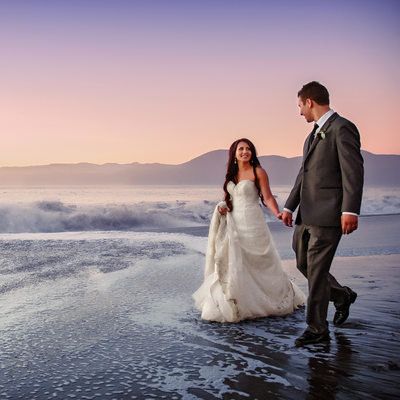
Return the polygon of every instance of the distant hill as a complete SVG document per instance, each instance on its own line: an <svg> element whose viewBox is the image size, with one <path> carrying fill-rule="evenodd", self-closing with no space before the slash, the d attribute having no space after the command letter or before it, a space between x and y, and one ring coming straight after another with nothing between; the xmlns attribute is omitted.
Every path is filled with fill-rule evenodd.
<svg viewBox="0 0 400 400"><path fill-rule="evenodd" d="M154 163L148 164L135 163L127 164L106 164L100 165L87 163L71 164L53 164L40 166L20 167L0 167L0 185L4 186L15 185L34 186L41 185L95 185L126 184L130 185L139 184L163 185L168 184L176 185L201 184L223 184L228 154L228 150L215 150L202 155L182 164L174 165ZM365 163L365 184L372 186L400 186L400 155L376 155L362 150ZM301 163L301 157L288 158L272 155L259 157L261 163L268 173L272 185L289 185L293 184Z"/></svg>

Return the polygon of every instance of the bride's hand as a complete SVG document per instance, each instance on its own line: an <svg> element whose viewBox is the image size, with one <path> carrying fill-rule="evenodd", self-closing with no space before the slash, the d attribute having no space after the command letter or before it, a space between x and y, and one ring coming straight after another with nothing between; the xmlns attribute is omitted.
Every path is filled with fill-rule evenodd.
<svg viewBox="0 0 400 400"><path fill-rule="evenodd" d="M222 215L226 215L228 210L227 207L227 206L225 201L220 201L222 202L219 202L217 206L218 206L218 212Z"/></svg>
<svg viewBox="0 0 400 400"><path fill-rule="evenodd" d="M221 215L226 215L227 213L227 208L222 208L219 206L218 205L218 210Z"/></svg>
<svg viewBox="0 0 400 400"><path fill-rule="evenodd" d="M280 220L282 220L282 217L283 213L281 212L277 214L276 217Z"/></svg>

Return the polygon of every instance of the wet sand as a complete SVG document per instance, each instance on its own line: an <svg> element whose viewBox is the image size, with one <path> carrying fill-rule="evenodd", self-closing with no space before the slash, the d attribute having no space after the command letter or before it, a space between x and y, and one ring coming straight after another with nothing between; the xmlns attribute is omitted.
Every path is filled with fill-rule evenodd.
<svg viewBox="0 0 400 400"><path fill-rule="evenodd" d="M306 328L304 308L284 318L266 318L234 324L220 324L201 321L190 297L201 281L205 239L201 236L188 252L172 252L168 258L153 258L150 268L147 260L128 268L107 273L93 272L87 275L70 275L14 290L1 295L0 380L0 399L9 399L251 399L395 399L400 397L399 295L400 255L392 253L397 220L390 229L377 217L368 229L377 232L388 232L386 237L365 232L360 235L365 241L353 239L355 244L344 244L343 251L358 251L367 245L368 237L387 254L335 258L332 270L337 279L358 293L357 301L352 305L349 320L340 329L331 325L331 343L300 348L294 347L294 340ZM294 259L282 261L288 273L306 294L308 284L295 268ZM194 240L185 235L172 233L164 235L182 246L189 246ZM287 246L277 234L274 239L284 252ZM334 310L331 305L328 317L332 321Z"/></svg>

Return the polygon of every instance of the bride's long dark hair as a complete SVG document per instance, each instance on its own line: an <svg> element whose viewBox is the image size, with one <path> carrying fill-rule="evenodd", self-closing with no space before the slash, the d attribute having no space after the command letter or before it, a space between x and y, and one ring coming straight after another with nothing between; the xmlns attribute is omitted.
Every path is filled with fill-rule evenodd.
<svg viewBox="0 0 400 400"><path fill-rule="evenodd" d="M249 139L245 138L241 138L232 143L229 150L229 156L227 166L227 170L225 180L223 187L225 194L224 199L230 211L232 211L233 207L230 195L227 190L227 186L230 180L237 185L238 164L235 156L238 145L240 142L244 142L248 144L250 148L251 152L251 156L250 163L253 168L255 180L255 185L258 191L259 196L263 205L266 206L261 191L258 179L256 172L256 167L261 167L260 163L257 157L256 149L253 143Z"/></svg>

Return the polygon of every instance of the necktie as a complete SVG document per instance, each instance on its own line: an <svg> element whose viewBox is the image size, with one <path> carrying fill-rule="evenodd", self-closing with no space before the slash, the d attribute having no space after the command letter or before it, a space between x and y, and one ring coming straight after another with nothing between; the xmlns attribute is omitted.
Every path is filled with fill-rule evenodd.
<svg viewBox="0 0 400 400"><path fill-rule="evenodd" d="M313 130L312 130L309 142L309 147L310 147L315 137L315 134L318 128L318 126L315 122L314 126Z"/></svg>

